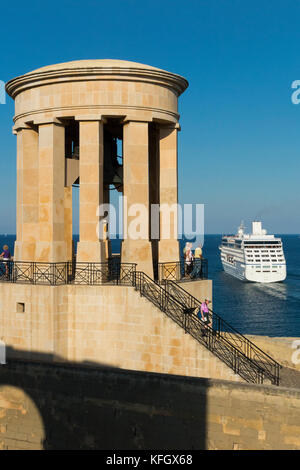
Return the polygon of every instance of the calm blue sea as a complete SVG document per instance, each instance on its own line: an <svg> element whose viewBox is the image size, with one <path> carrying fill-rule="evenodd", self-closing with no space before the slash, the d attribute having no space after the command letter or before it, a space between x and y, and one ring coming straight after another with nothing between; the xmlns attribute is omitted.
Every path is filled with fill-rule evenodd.
<svg viewBox="0 0 300 470"><path fill-rule="evenodd" d="M239 281L224 273L220 260L218 247L221 240L221 235L206 235L202 254L208 259L209 278L213 280L213 310L243 334L251 334L275 336L295 336L300 337L300 237L296 235L281 235L287 262L287 279L281 283L267 284L247 283ZM0 235L0 247L7 243L12 251L15 239L15 235ZM118 251L119 244L116 239L113 243L113 251Z"/></svg>

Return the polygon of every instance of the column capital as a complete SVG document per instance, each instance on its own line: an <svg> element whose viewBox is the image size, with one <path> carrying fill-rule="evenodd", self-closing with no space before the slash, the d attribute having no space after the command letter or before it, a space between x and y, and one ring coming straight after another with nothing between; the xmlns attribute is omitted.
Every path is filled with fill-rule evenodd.
<svg viewBox="0 0 300 470"><path fill-rule="evenodd" d="M53 124L57 125L62 126L64 127L65 125L59 118L53 117L48 117L46 118L37 118L37 119L33 121L34 125L38 125L38 126L42 125Z"/></svg>
<svg viewBox="0 0 300 470"><path fill-rule="evenodd" d="M178 122L173 124L169 123L163 124L165 123L160 123L160 124L159 128L162 129L176 130L179 131L181 130L181 127L179 123Z"/></svg>
<svg viewBox="0 0 300 470"><path fill-rule="evenodd" d="M104 125L107 121L107 119L100 114L86 114L82 115L78 115L74 116L75 121L98 121L103 123Z"/></svg>
<svg viewBox="0 0 300 470"><path fill-rule="evenodd" d="M122 124L127 124L131 122L135 122L146 123L148 124L152 122L152 119L146 119L145 117L141 118L138 118L135 116L126 115L122 120Z"/></svg>
<svg viewBox="0 0 300 470"><path fill-rule="evenodd" d="M12 127L12 131L15 135L20 131L26 129L33 130L34 128L34 126L26 123L24 122L16 122L14 126Z"/></svg>
<svg viewBox="0 0 300 470"><path fill-rule="evenodd" d="M174 115L173 113L167 114L169 113L165 112L163 117L162 118L162 113L158 113L154 112L152 114L152 121L162 125L179 126L179 118L180 118L179 114Z"/></svg>

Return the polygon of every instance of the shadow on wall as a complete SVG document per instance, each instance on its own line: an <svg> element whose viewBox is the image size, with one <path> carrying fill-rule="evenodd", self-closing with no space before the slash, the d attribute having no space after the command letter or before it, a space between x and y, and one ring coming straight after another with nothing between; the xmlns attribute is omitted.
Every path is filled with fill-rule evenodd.
<svg viewBox="0 0 300 470"><path fill-rule="evenodd" d="M199 388L199 379L195 378L108 368L98 363L70 363L60 362L58 357L53 358L56 362L49 362L51 356L31 353L30 359L24 359L25 353L18 351L19 359L13 349L9 348L7 352L7 364L0 367L0 426L3 432L0 436L1 448L8 449L20 448L29 449L87 449L122 450L159 449L163 450L176 449L180 450L205 449L206 437L206 397L207 381L203 378ZM193 381L197 382L197 387L193 387Z"/></svg>

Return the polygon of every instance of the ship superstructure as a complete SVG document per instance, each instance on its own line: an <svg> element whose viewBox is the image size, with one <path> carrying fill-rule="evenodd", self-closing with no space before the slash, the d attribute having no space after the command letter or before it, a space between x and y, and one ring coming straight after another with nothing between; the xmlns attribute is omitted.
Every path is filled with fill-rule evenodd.
<svg viewBox="0 0 300 470"><path fill-rule="evenodd" d="M227 235L222 237L222 243L220 247L221 257L222 264L225 272L239 279L255 282L268 283L283 281L286 277L286 263L281 239L272 235L268 235L266 230L262 228L262 224L259 220L252 223L252 234L246 234L244 225L241 224L236 235Z"/></svg>

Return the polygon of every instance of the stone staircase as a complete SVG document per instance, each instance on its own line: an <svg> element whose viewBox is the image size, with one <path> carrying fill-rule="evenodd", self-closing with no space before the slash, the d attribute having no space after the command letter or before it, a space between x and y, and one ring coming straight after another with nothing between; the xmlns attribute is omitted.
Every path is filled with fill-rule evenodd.
<svg viewBox="0 0 300 470"><path fill-rule="evenodd" d="M196 314L202 303L190 294L176 282L172 281L167 281L163 284L157 283L143 272L137 271L134 274L133 284L136 290L180 326L195 339L217 357L237 374L247 382L259 384L267 383L275 385L279 385L280 381L279 373L281 368L280 364L235 329L214 312L210 311L211 326L205 326Z"/></svg>

